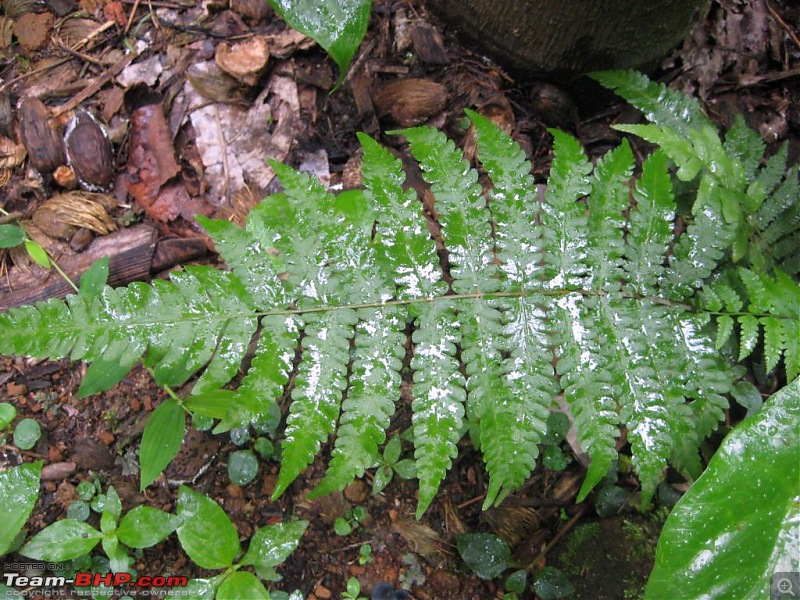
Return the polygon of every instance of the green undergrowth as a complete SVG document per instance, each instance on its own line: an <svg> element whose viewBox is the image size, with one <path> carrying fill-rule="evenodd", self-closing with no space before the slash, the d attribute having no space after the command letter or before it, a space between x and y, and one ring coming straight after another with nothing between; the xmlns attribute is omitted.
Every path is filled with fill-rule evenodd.
<svg viewBox="0 0 800 600"><path fill-rule="evenodd" d="M401 162L367 135L362 135L364 189L332 195L315 179L273 162L284 189L253 208L243 228L226 221L198 218L229 268L192 266L165 280L97 290L0 314L0 353L91 361L79 393L87 396L115 385L140 360L173 395L152 414L141 445L142 488L148 486L179 450L187 412L218 419L217 432L238 428L273 412L278 399L290 397L282 432L281 465L274 497L281 496L334 436L327 473L311 495L334 492L383 462L380 451L398 405L401 379L409 369L415 469L419 484L418 517L433 501L466 431L482 455L489 478L484 507L496 505L522 485L534 467L555 395L563 394L573 415L580 445L592 460L578 498L582 500L612 467L621 426L625 428L645 507L668 464L694 479L702 470L698 447L724 417L729 395L744 372L736 363L757 351L767 369L795 378L800 370L797 272L800 268L797 167L786 168L786 149L765 161L763 142L739 120L722 138L694 101L631 72L609 72L596 77L642 110L650 123L617 127L661 146L638 167L627 140L593 164L573 136L553 130L554 157L544 200L540 202L523 150L482 115L467 112L477 133L479 166L492 183L484 190L477 171L443 133L424 126L401 131L434 194L444 251L438 254L414 191L405 190ZM676 229L677 183L690 204ZM256 351L236 389L229 389L253 343Z"/></svg>

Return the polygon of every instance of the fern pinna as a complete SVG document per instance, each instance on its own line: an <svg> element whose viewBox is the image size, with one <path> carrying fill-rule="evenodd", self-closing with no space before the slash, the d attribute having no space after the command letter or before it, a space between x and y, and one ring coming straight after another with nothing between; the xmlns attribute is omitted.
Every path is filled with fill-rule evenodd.
<svg viewBox="0 0 800 600"><path fill-rule="evenodd" d="M419 491L418 516L431 504L467 429L483 456L489 476L484 506L496 505L523 483L534 467L554 397L562 392L573 414L580 444L591 459L580 499L600 481L615 461L620 427L624 426L647 504L667 462L695 477L701 469L697 448L722 417L737 372L719 353L707 322L717 316L722 339L738 322L745 347L752 349L761 326L771 368L784 356L788 376L797 375L797 310L789 300L798 284L776 269L797 254L792 250L777 256L737 254L736 260L771 264L777 274L762 277L741 266L742 285L704 284L744 233L746 238L770 229L778 213L797 209L775 197L797 173L782 181L773 160L762 168L743 149L753 138L739 132L723 144L694 104L632 73L612 73L601 80L647 110L653 125L627 129L664 143L637 169L627 141L593 166L573 137L554 130L554 158L546 193L540 201L522 149L484 117L469 111L478 139L479 160L492 185L484 191L476 172L442 133L426 127L402 131L432 190L447 260L441 261L413 191L405 190L401 163L370 137L362 135L364 189L332 195L315 179L277 163L273 165L286 191L268 198L251 212L243 228L226 221L199 218L230 270L193 266L165 281L82 294L0 314L0 353L93 360L80 391L86 395L115 385L140 357L161 385L178 386L202 371L182 405L188 411L221 419L216 431L224 431L275 411L276 399L290 391L276 496L283 494L336 433L327 472L312 494L336 491L379 463L379 453L396 408L404 368L412 370L412 426ZM672 164L679 178L696 183L698 191L688 232L675 240ZM221 389L235 376L255 337L251 363L235 391ZM745 315L733 297L751 298ZM771 202L770 214L750 219ZM689 125L675 114L691 116Z"/></svg>

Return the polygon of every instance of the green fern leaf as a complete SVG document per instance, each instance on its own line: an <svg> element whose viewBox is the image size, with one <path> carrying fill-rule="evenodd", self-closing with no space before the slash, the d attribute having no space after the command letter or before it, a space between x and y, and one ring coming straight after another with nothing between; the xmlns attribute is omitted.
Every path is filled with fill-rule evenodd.
<svg viewBox="0 0 800 600"><path fill-rule="evenodd" d="M755 131L747 127L744 119L741 115L737 115L731 127L725 136L724 147L726 155L737 160L742 164L745 180L748 184L755 178L765 150L765 144L761 136ZM781 167L781 174L785 169Z"/></svg>
<svg viewBox="0 0 800 600"><path fill-rule="evenodd" d="M780 319L773 317L764 317L758 320L764 331L764 353L766 361L765 366L767 372L772 371L777 366L784 348L783 343L783 326Z"/></svg>
<svg viewBox="0 0 800 600"><path fill-rule="evenodd" d="M592 168L578 141L567 133L551 130L554 139L553 158L550 177L541 216L543 231L544 258L546 266L545 274L551 285L572 289L580 287L587 270L587 243L583 234L586 228L587 218L584 205L576 201L586 196L591 192L591 181L589 177Z"/></svg>
<svg viewBox="0 0 800 600"><path fill-rule="evenodd" d="M741 361L752 353L758 341L759 331L758 320L754 317L750 315L741 315L738 320L740 327L740 343L739 360Z"/></svg>
<svg viewBox="0 0 800 600"><path fill-rule="evenodd" d="M419 497L416 515L420 517L431 503L457 452L456 444L461 436L466 395L464 379L460 372L455 347L461 341L453 304L440 302L421 306L416 321L417 329L413 335L415 351L411 366L414 371L414 399L412 403L412 418L419 489Z"/></svg>
<svg viewBox="0 0 800 600"><path fill-rule="evenodd" d="M719 349L723 348L726 342L730 339L735 323L733 318L727 315L723 315L717 318L716 348Z"/></svg>
<svg viewBox="0 0 800 600"><path fill-rule="evenodd" d="M623 266L629 279L631 290L642 295L652 294L664 271L663 262L672 241L672 222L674 218L674 202L671 183L666 167L667 159L663 152L658 151L653 154L643 163L641 176L635 187L634 196L636 203L636 210L631 212L630 221L630 230L624 250L626 260Z"/></svg>

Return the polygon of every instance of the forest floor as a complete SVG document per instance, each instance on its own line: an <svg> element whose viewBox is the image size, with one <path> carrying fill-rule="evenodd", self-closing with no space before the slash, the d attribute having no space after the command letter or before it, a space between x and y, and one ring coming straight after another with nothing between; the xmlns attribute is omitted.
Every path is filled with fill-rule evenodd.
<svg viewBox="0 0 800 600"><path fill-rule="evenodd" d="M637 112L611 96L579 97L543 82L511 75L465 45L419 1L376 0L369 29L342 90L329 95L337 69L319 47L286 30L278 17L256 0L205 3L164 1L47 0L43 3L4 0L0 29L0 134L14 138L18 98L36 95L50 107L63 107L64 122L78 108L90 112L111 133L113 156L88 158L111 170L113 237L138 231L131 241L112 243L130 251L111 279L122 284L134 277L165 276L165 268L215 260L191 215L198 212L239 220L265 194L279 189L265 160L269 156L315 174L335 189L357 186L358 147L355 133L362 130L390 146L398 143L382 131L423 122L439 127L458 142L463 140L463 108L471 107L500 117L527 152L537 179L544 182L551 161L549 127L565 128L580 139L591 156L599 156L621 140L610 124L638 120ZM636 515L636 478L621 467L616 485L623 493L599 520L596 500L573 504L584 473L567 442L560 444L568 463L558 471L539 465L528 481L502 508L480 512L486 481L481 458L466 441L436 500L420 522L414 520L417 482L394 479L381 494L371 494L371 475L342 492L311 501L305 495L323 475L324 460L316 462L278 502L270 500L278 468L276 461L262 461L257 479L241 488L229 482L226 459L233 451L253 443L188 428L182 449L162 477L144 493L139 493L136 453L146 419L167 396L140 365L111 391L80 399L75 395L86 367L79 363L0 357L0 398L39 422L44 435L30 452L17 449L10 438L0 448L0 468L40 459L46 463L43 491L28 525L29 535L64 516L83 480L116 487L125 510L144 503L168 510L175 505L178 483L186 481L221 504L245 540L257 527L291 516L311 521L298 549L279 570L284 578L274 589L299 590L309 599L340 598L349 577L358 578L364 595L385 580L419 599L481 600L502 597L502 580L481 581L459 560L453 537L460 532L493 531L511 543L516 563L533 571L556 565L572 580L578 598L636 598L652 565L653 547L664 512ZM791 0L714 0L707 18L652 76L700 99L709 117L726 129L738 113L765 138L772 153L787 140L792 164L800 158L800 8ZM123 176L133 142L126 105L144 87L160 92L179 167L168 192L145 208ZM215 46L248 40L254 33L268 38L274 51L265 72L250 85L233 86L201 68L214 62ZM0 206L27 219L60 189L48 172L42 182L21 166L10 170L0 191ZM6 256L0 307L65 291L18 255ZM208 575L187 559L174 537L142 553L134 566L141 575ZM72 228L56 239L60 217L43 212L35 220L37 240L68 265L87 245ZM236 127L237 120L260 119L264 128L208 139L209 122ZM348 536L336 535L334 521L359 505L368 515ZM389 433L403 432L410 424L410 407L400 406ZM688 487L676 474L661 495L664 503ZM236 163L245 153L262 168ZM134 46L140 54L132 64L125 48ZM633 141L640 157L648 147Z"/></svg>

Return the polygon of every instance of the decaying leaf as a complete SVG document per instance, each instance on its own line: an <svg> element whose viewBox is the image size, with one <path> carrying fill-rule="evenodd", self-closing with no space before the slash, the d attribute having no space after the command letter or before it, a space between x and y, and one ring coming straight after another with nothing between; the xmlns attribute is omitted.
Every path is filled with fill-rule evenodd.
<svg viewBox="0 0 800 600"><path fill-rule="evenodd" d="M46 201L34 211L33 220L34 224L51 237L62 239L69 239L74 235L78 228L85 228L104 236L118 228L107 211L117 205L114 198L104 194L81 191L74 191L54 196Z"/></svg>
<svg viewBox="0 0 800 600"><path fill-rule="evenodd" d="M404 519L400 519L392 525L393 531L403 537L404 539L416 553L424 557L431 557L437 555L444 555L448 554L445 543L441 535L428 526L415 521Z"/></svg>

